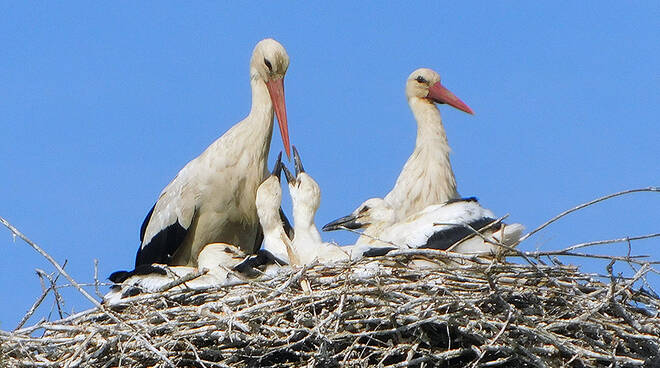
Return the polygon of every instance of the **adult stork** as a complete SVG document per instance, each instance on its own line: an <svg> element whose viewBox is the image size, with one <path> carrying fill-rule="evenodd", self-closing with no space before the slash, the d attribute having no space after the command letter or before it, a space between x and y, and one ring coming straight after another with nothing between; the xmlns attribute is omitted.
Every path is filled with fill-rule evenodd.
<svg viewBox="0 0 660 368"><path fill-rule="evenodd" d="M410 107L417 122L417 135L415 149L405 164L393 188L384 198L388 205L392 209L397 220L402 220L411 215L419 212L430 205L443 203L449 200L459 198L456 183L449 156L450 149L440 113L436 104L446 104L473 115L472 109L441 84L439 73L427 68L420 68L410 74L406 82L406 96Z"/></svg>
<svg viewBox="0 0 660 368"><path fill-rule="evenodd" d="M385 199L373 198L366 201L349 215L334 221L324 226L323 230L350 229L366 228L356 243L354 253L358 255L377 255L393 249L422 248L445 250L457 253L485 256L498 256L508 247L516 246L525 228L520 224L505 224L498 220L491 211L481 206L473 196L469 198L454 199L441 204L429 206L403 220L397 220L395 211Z"/></svg>
<svg viewBox="0 0 660 368"><path fill-rule="evenodd" d="M399 218L404 218L420 211L429 205L442 203L459 197L449 156L450 148L439 110L435 104L446 104L473 115L471 108L464 103L451 92L441 84L440 75L431 69L421 68L414 71L408 78L406 84L406 94L409 105L417 122L417 135L415 149L405 164L392 190L385 196L385 200L391 205Z"/></svg>
<svg viewBox="0 0 660 368"><path fill-rule="evenodd" d="M272 136L274 111L277 117L285 150L290 155L283 80L289 64L289 57L281 44L272 39L263 39L254 48L250 64L250 81L252 92L252 107L247 117L232 127L197 157L188 163L162 191L157 201L147 215L140 232L141 244L136 257L136 265L158 263L195 266L200 249L206 244L220 242L238 245L245 253L253 253L259 250L263 236L259 224L255 203L257 189L267 175L267 161Z"/></svg>

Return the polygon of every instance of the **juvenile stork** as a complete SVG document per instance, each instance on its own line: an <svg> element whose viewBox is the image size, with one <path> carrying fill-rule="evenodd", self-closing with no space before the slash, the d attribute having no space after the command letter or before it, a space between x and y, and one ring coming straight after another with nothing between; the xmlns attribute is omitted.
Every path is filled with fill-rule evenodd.
<svg viewBox="0 0 660 368"><path fill-rule="evenodd" d="M294 251L291 236L285 229L289 225L284 222L280 214L282 191L280 182L281 172L283 166L280 153L271 174L258 188L256 198L256 205L260 223L264 233L263 248L257 253L256 257L251 257L246 264L252 267L257 266L284 265L291 264L296 265L300 264L299 259ZM237 270L243 273L250 273L241 267Z"/></svg>
<svg viewBox="0 0 660 368"><path fill-rule="evenodd" d="M319 185L304 169L297 149L293 145L293 150L295 170L295 176L285 167L283 167L291 196L293 209L293 216L295 235L293 239L293 250L298 255L300 264L310 264L317 260L321 262L329 262L341 260L346 260L350 258L350 247L340 247L334 244L323 242L314 220L317 211L320 205L321 193Z"/></svg>
<svg viewBox="0 0 660 368"><path fill-rule="evenodd" d="M198 258L198 267L182 266L170 266L162 264L145 264L138 266L133 271L117 271L108 278L115 284L103 298L104 304L111 305L119 304L123 298L137 295L146 292L157 292L171 283L175 283L183 278L191 278L172 288L173 290L180 289L203 289L221 286L238 280L231 277L229 270L243 260L245 255L234 246L223 243L212 243L203 247ZM206 272L199 276L198 271Z"/></svg>
<svg viewBox="0 0 660 368"><path fill-rule="evenodd" d="M280 153L270 176L259 186L256 196L256 206L260 224L264 234L263 247L254 256L250 256L233 269L246 277L252 277L275 272L282 266L291 264L296 265L300 264L299 259L292 247L292 240L285 230L285 225L280 215L282 192L280 181L282 166Z"/></svg>
<svg viewBox="0 0 660 368"><path fill-rule="evenodd" d="M457 253L485 256L499 256L505 249L499 244L509 247L516 246L525 228L520 224L506 225L499 221L491 211L482 207L475 197L460 199L454 199L442 204L429 206L421 211L401 221L397 221L395 211L386 200L378 198L369 199L362 204L351 214L325 225L323 231L336 230L342 228L353 229L366 228L356 243L354 253L376 255L381 250L416 248L421 248L445 250Z"/></svg>
<svg viewBox="0 0 660 368"><path fill-rule="evenodd" d="M256 190L268 174L267 161L272 136L274 111L277 117L285 150L290 155L283 80L289 64L289 57L281 44L272 39L263 39L254 48L250 64L250 81L252 92L252 107L247 117L232 127L196 158L189 162L163 190L155 204L146 216L140 232L141 244L136 257L136 266L154 263L195 266L200 249L206 244L220 242L238 245L245 253L255 253L260 247L262 237L255 204Z"/></svg>

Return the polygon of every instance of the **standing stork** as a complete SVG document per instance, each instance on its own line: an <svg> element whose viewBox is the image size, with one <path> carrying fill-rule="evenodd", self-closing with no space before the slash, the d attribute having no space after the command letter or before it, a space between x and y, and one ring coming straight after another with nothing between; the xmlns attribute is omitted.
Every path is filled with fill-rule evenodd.
<svg viewBox="0 0 660 368"><path fill-rule="evenodd" d="M289 142L283 80L289 64L289 57L281 44L272 39L263 39L254 48L250 64L250 81L252 92L252 105L248 116L231 128L197 157L188 163L162 191L157 201L147 215L140 232L141 244L136 257L136 265L158 263L195 266L200 249L208 243L222 242L237 245L246 253L254 253L259 249L263 235L260 228L255 203L257 189L267 175L267 161L272 136L274 111L277 117L285 150L290 157Z"/></svg>

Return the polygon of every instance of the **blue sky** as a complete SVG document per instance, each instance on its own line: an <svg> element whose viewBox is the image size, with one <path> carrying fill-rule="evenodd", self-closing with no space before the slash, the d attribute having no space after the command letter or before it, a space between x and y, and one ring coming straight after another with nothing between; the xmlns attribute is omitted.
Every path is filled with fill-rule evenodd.
<svg viewBox="0 0 660 368"><path fill-rule="evenodd" d="M366 198L387 194L414 145L416 126L404 96L405 77L417 67L429 67L439 72L445 85L476 111L474 117L443 105L441 111L453 151L452 161L461 195L478 197L484 206L532 229L567 208L611 192L660 184L660 23L660 2L539 2L379 3L378 7L352 2L286 4L281 2L224 3L120 2L102 4L82 2L52 3L4 2L0 5L0 156L0 214L54 256L80 282L92 281L94 259L98 259L100 276L133 265L140 224L160 192L180 169L250 110L248 63L253 46L262 38L274 37L284 45L292 58L285 85L291 140L300 150L306 168L321 185L323 196L317 226L350 212ZM631 195L588 208L558 222L521 245L523 250L553 250L585 241L660 232L660 193ZM37 253L0 228L0 329L12 329L42 291L34 269L54 270ZM633 253L659 257L660 239L633 242ZM64 290L66 311L80 311L91 306L74 291ZM603 272L605 264L565 258L565 262L581 264L587 272ZM324 233L324 239L346 244L355 241L354 234ZM626 245L608 245L592 251L625 255ZM272 141L271 163L282 145L277 129ZM48 299L35 318L48 315L53 301ZM660 279L656 274L648 280L660 290Z"/></svg>

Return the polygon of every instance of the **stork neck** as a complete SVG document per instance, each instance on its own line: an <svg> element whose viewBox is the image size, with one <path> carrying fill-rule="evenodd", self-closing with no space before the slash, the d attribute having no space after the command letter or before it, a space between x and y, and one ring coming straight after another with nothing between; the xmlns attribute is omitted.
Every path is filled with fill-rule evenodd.
<svg viewBox="0 0 660 368"><path fill-rule="evenodd" d="M286 242L290 241L287 236L282 227L277 228L269 229L264 231L264 249L275 255L278 259L285 260L289 259Z"/></svg>
<svg viewBox="0 0 660 368"><path fill-rule="evenodd" d="M313 212L309 211L308 209L302 210L298 208L294 205L293 215L294 219L294 228L297 236L298 233L303 234L303 233L316 241L321 241L321 237L314 220L315 215L315 211Z"/></svg>
<svg viewBox="0 0 660 368"><path fill-rule="evenodd" d="M251 76L252 103L250 112L246 120L250 122L250 128L252 137L251 142L260 142L264 140L266 144L265 151L269 150L272 134L274 113L272 101L265 83L258 75L257 71L252 71Z"/></svg>
<svg viewBox="0 0 660 368"><path fill-rule="evenodd" d="M435 105L426 99L416 98L410 98L409 104L417 122L417 135L415 149L406 164L393 189L386 198L397 211L397 215L405 217L416 211L423 209L426 205L443 202L459 197L449 155L451 151L439 111ZM417 195L421 197L411 199L410 195Z"/></svg>
<svg viewBox="0 0 660 368"><path fill-rule="evenodd" d="M432 103L425 99L414 98L409 101L410 106L417 123L417 132L416 147L431 145L441 148L447 153L447 160L450 149L440 113L437 107Z"/></svg>

